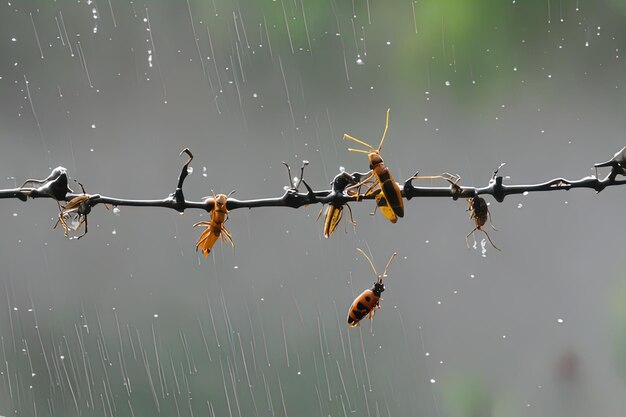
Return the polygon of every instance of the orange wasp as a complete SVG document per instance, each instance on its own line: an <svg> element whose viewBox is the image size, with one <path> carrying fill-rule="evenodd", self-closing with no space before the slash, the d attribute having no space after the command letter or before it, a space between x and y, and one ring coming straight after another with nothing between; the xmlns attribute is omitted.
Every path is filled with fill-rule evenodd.
<svg viewBox="0 0 626 417"><path fill-rule="evenodd" d="M216 241L221 236L224 241L228 240L234 249L234 243L232 237L228 231L224 226L224 224L228 218L227 202L228 198L235 192L233 191L227 195L223 194L213 195L214 206L210 213L211 219L210 221L201 221L193 225L193 227L203 226L207 228L202 233L199 238L196 245L196 250L200 249L204 256L207 257Z"/></svg>
<svg viewBox="0 0 626 417"><path fill-rule="evenodd" d="M372 288L366 290L357 297L353 302L348 313L348 326L353 327L358 326L360 321L368 314L369 314L370 321L373 318L375 310L380 308L380 300L381 294L385 289L382 281L386 274L388 268L397 254L394 252L390 258L382 274L378 274L371 260L364 251L359 248L356 249L364 255L370 264L376 276L377 280Z"/></svg>
<svg viewBox="0 0 626 417"><path fill-rule="evenodd" d="M376 149L367 143L347 134L342 135L344 140L348 139L356 142L370 149L366 150L348 148L349 151L368 154L370 164L371 174L359 184L359 186L366 183L375 177L376 179L372 184L366 194L377 185L380 185L382 196L387 205L397 217L404 217L404 209L402 195L399 186L395 181L390 171L385 165L383 160L380 154L386 135L388 129L390 108L386 111L386 125L378 148ZM357 185L350 187L354 189ZM393 222L391 218L387 217Z"/></svg>

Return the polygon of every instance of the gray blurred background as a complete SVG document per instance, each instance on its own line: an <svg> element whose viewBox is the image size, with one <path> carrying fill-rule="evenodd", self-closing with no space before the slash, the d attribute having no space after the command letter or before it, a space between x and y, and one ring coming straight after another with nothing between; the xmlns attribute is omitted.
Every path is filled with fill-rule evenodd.
<svg viewBox="0 0 626 417"><path fill-rule="evenodd" d="M208 260L196 254L194 222L207 219L206 212L122 207L117 214L98 205L89 217L90 231L81 241L67 240L54 225L58 211L54 201L2 201L0 205L0 415L45 416L215 415L220 416L619 416L626 408L625 189L617 187L602 191L576 190L513 196L489 206L498 231L487 230L502 253L488 246L468 250L463 236L472 228L464 201L419 198L406 203L406 216L393 226L379 214L369 217L373 203L353 204L356 232L344 220L330 240L323 238L317 207L232 210L227 226L236 242L235 250L218 242ZM60 164L91 193L130 198L162 198L174 190L183 159L177 153L188 146L196 156L184 188L188 200L236 189L240 199L280 196L288 182L282 160L297 168L303 159L311 161L304 178L316 189L325 189L343 165L347 171L367 171L366 156L347 152L344 131L377 146L383 129L385 110L391 106L390 130L381 154L399 182L413 174L459 173L465 185L484 186L500 163L507 183L534 183L558 177L576 179L592 174L593 163L608 159L625 144L624 1L378 1L163 1L53 1L2 2L0 11L0 184L9 189L29 178L42 178ZM380 311L358 329L346 328L347 309L355 296L372 285L375 276L355 248L369 251L380 270L395 250Z"/></svg>

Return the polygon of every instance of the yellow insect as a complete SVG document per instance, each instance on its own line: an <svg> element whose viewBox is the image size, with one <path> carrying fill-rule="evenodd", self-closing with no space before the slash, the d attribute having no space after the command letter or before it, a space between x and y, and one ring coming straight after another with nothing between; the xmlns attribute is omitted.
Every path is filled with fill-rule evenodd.
<svg viewBox="0 0 626 417"><path fill-rule="evenodd" d="M331 183L332 187L332 194L343 194L352 195L347 189L359 183L361 178L368 175L356 172L351 174L347 172L343 171L336 176ZM338 205L332 202L331 201L326 209L324 224L324 237L327 238L334 232L342 217L344 205ZM353 226L357 225L355 224L350 206L346 202L345 206L348 208L350 215L350 221ZM323 207L318 214L318 220L322 213Z"/></svg>
<svg viewBox="0 0 626 417"><path fill-rule="evenodd" d="M393 210L389 205L382 192L379 192L375 197L376 202L376 206L374 212L369 214L374 215L376 211L376 209L380 209L381 213L392 223L396 223L398 218L396 214Z"/></svg>
<svg viewBox="0 0 626 417"><path fill-rule="evenodd" d="M466 235L466 243L468 247L470 247L468 239L476 230L482 231L487 237L492 246L497 250L500 251L500 249L494 245L487 232L482 228L486 223L488 219L493 230L498 230L493 226L488 206L486 202L482 197L475 196L467 199L468 207L468 211L470 211L470 218L475 222L475 227Z"/></svg>
<svg viewBox="0 0 626 417"><path fill-rule="evenodd" d="M348 134L343 135L344 140L352 140L370 149L366 150L348 148L349 151L368 154L370 164L371 174L358 185L365 184L373 178L376 178L367 193L379 184L382 196L378 202L382 202L384 198L387 207L395 214L396 218L404 216L404 209L402 195L399 186L395 181L389 169L385 165L383 160L380 154L386 135L388 129L390 108L386 111L386 122L384 131L378 148L376 149L367 143ZM393 222L392 218L386 217Z"/></svg>
<svg viewBox="0 0 626 417"><path fill-rule="evenodd" d="M224 241L228 240L234 249L234 243L232 237L224 225L228 217L227 202L228 198L235 192L233 190L228 196L224 194L213 195L214 206L210 213L211 219L210 221L202 221L193 225L193 227L197 227L202 226L207 228L202 233L199 238L196 245L196 250L200 249L204 256L207 257L216 241L221 236Z"/></svg>

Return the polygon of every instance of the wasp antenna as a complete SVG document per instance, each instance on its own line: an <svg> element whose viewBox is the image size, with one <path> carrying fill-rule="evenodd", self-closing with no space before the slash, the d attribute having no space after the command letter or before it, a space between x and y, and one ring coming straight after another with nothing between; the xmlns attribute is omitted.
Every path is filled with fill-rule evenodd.
<svg viewBox="0 0 626 417"><path fill-rule="evenodd" d="M368 154L371 152L365 150L361 150L352 148L348 148L349 151Z"/></svg>
<svg viewBox="0 0 626 417"><path fill-rule="evenodd" d="M378 274L370 258L362 249L358 248L357 247L357 251L358 251L364 255L370 264L377 278L378 278Z"/></svg>
<svg viewBox="0 0 626 417"><path fill-rule="evenodd" d="M393 260L397 255L397 254L395 251L391 256L389 260L381 277L381 279L386 276L386 273L388 268Z"/></svg>
<svg viewBox="0 0 626 417"><path fill-rule="evenodd" d="M386 122L384 131L378 148L378 151L379 153L382 148L383 144L386 137L387 132L389 123L389 120L390 108L388 108L386 114Z"/></svg>
<svg viewBox="0 0 626 417"><path fill-rule="evenodd" d="M236 188L235 190L232 190L227 196L227 198L231 198L229 197L236 192Z"/></svg>
<svg viewBox="0 0 626 417"><path fill-rule="evenodd" d="M372 150L375 150L371 145L350 135L348 134L344 134L343 136L343 140L351 140L356 142Z"/></svg>

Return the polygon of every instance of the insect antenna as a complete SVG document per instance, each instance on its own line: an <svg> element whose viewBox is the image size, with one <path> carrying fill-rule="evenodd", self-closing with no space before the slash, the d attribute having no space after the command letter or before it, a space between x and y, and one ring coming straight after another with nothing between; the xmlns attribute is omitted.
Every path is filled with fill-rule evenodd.
<svg viewBox="0 0 626 417"><path fill-rule="evenodd" d="M348 134L344 134L343 136L343 140L347 140L348 139L356 142L372 150L373 151L375 151L375 148L374 148L369 144L352 136Z"/></svg>
<svg viewBox="0 0 626 417"><path fill-rule="evenodd" d="M371 152L369 151L356 149L352 148L348 148L349 151L363 153L368 154Z"/></svg>
<svg viewBox="0 0 626 417"><path fill-rule="evenodd" d="M386 273L388 268L393 260L397 255L397 254L395 251L391 256L388 262L382 275L380 280L382 281L382 278L386 277Z"/></svg>
<svg viewBox="0 0 626 417"><path fill-rule="evenodd" d="M386 122L385 127L379 146L377 150L379 153L382 148L384 141L386 137L387 132L389 123L389 120L390 108L388 108L386 114Z"/></svg>
<svg viewBox="0 0 626 417"><path fill-rule="evenodd" d="M357 251L358 251L364 255L370 264L376 276L380 280L379 276L380 277L375 268L374 265L369 257L362 249L358 248L357 247Z"/></svg>

